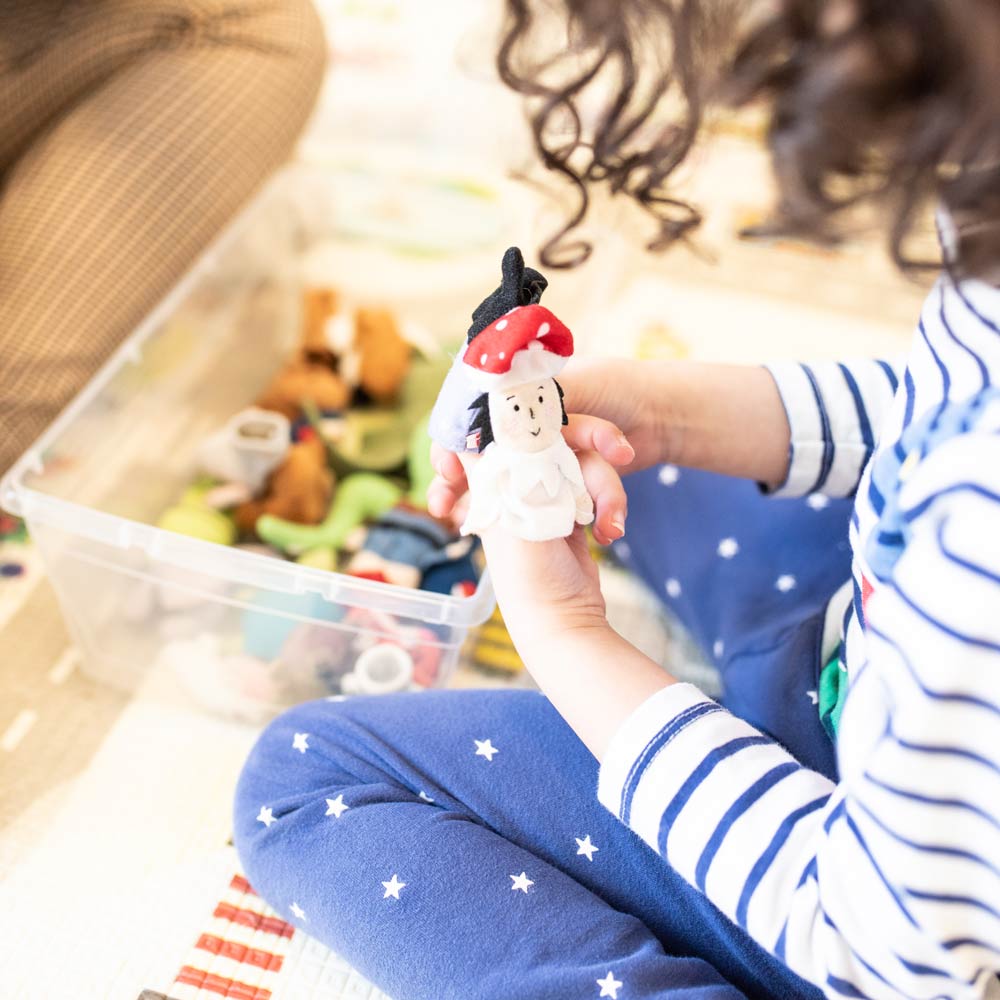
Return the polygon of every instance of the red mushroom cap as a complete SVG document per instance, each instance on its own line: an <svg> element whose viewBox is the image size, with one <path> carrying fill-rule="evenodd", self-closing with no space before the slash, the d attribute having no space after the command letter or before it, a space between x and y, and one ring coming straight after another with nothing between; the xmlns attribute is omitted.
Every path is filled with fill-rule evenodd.
<svg viewBox="0 0 1000 1000"><path fill-rule="evenodd" d="M551 376L557 373L573 352L573 338L569 329L549 309L537 304L515 308L484 329L467 345L463 360L478 376L477 381L488 387L508 381L515 355L528 350L537 357L545 374ZM537 372L526 373L525 380L530 380ZM539 364L532 364L532 369L538 369Z"/></svg>

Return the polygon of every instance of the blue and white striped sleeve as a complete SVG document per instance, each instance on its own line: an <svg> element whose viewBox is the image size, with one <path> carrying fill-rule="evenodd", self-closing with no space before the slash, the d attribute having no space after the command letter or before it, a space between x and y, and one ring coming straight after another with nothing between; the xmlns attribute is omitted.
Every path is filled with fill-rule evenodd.
<svg viewBox="0 0 1000 1000"><path fill-rule="evenodd" d="M864 360L847 363L823 362L808 364L777 362L765 366L776 382L791 430L788 473L785 482L772 493L777 496L801 496L812 493L822 493L832 497L846 497L854 494L864 468L876 445L876 434L893 399L904 365L898 362Z"/></svg>
<svg viewBox="0 0 1000 1000"><path fill-rule="evenodd" d="M830 997L979 1000L1000 995L1000 635L1000 426L995 433L961 435L942 444L918 465L899 495L909 539L889 579L880 583L868 603L867 662L852 683L839 729L837 786L798 764L783 748L684 683L668 687L641 705L614 736L601 768L598 798L753 937Z"/></svg>

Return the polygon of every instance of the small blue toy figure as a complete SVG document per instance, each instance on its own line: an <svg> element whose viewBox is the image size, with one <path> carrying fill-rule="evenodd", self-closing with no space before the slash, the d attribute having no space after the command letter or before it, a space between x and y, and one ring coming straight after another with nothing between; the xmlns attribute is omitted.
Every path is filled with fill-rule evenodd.
<svg viewBox="0 0 1000 1000"><path fill-rule="evenodd" d="M466 557L473 546L472 539L461 539L452 525L432 517L425 511L403 500L367 528L362 528L357 539L348 538L347 547L362 539L361 545L346 567L346 572L352 575L414 588L420 587L426 574L433 569Z"/></svg>

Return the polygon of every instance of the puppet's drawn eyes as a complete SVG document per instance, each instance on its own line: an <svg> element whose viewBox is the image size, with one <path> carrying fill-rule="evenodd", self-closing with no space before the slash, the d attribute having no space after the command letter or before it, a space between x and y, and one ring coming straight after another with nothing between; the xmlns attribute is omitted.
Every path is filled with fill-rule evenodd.
<svg viewBox="0 0 1000 1000"><path fill-rule="evenodd" d="M515 412L518 412L520 408L518 404L515 404L513 408Z"/></svg>
<svg viewBox="0 0 1000 1000"><path fill-rule="evenodd" d="M540 396L538 397L538 401L540 404L543 403L543 398L544 397Z"/></svg>

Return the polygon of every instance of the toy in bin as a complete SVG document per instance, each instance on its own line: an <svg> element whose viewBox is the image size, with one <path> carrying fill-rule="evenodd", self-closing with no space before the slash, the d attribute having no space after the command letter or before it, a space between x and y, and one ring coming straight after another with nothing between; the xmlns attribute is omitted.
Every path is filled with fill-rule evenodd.
<svg viewBox="0 0 1000 1000"><path fill-rule="evenodd" d="M498 522L515 535L529 541L544 541L568 536L577 526L593 522L594 504L585 486L578 459L561 434L567 420L561 388L555 378L574 351L570 329L538 302L548 282L536 271L525 267L520 250L511 247L503 257L501 286L476 309L465 346L448 375L431 417L430 434L441 446L459 453L469 474L470 506L461 534L479 534Z"/></svg>
<svg viewBox="0 0 1000 1000"><path fill-rule="evenodd" d="M441 640L431 627L402 624L391 615L353 607L342 618L325 623L282 620L286 627L279 643L275 644L278 633L263 628L266 611L255 611L245 617L243 641L208 632L172 639L161 650L160 661L201 705L221 714L251 723L264 723L284 708L313 698L357 694L379 694L430 687L438 681L441 667Z"/></svg>

